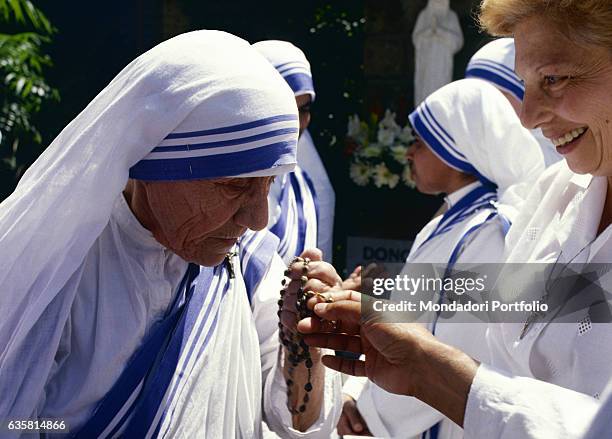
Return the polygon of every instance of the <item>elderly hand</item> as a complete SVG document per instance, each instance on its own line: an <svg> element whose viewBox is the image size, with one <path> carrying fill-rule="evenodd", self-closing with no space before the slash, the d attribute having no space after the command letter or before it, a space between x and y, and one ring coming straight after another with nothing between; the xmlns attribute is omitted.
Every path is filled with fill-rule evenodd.
<svg viewBox="0 0 612 439"><path fill-rule="evenodd" d="M344 373L357 376L366 376L380 387L392 393L407 395L415 395L415 384L411 378L415 376L414 366L420 365L416 358L420 355L422 339L429 340L435 338L423 326L416 324L398 324L367 322L361 323L361 295L353 291L330 293L334 303L309 303L313 308L316 316L300 321L298 330L306 335L305 340L309 345L366 355L364 361L336 356L325 356L322 361L326 366Z"/></svg>
<svg viewBox="0 0 612 439"><path fill-rule="evenodd" d="M357 376L366 376L381 388L393 393L417 397L440 411L457 423L462 424L469 389L477 368L477 363L469 357L456 349L439 342L432 334L419 324L399 323L383 323L372 321L361 322L361 294L351 291L327 292L333 299L333 303L319 303L308 301L316 316L299 321L298 330L305 334L304 338L308 345L365 355L365 361L327 355L322 358L323 365L344 373Z"/></svg>
<svg viewBox="0 0 612 439"><path fill-rule="evenodd" d="M343 282L332 265L326 262L322 261L322 252L317 249L307 249L299 256L304 259L307 258L311 261L307 264L307 275L308 280L304 286L304 292L312 291L315 294L321 294L334 289L340 289ZM291 264L287 274L290 279L291 279L283 300L283 308L281 314L281 322L286 329L293 333L297 332L296 327L298 319L297 300L297 294L301 284L301 277L303 276L304 262L296 262Z"/></svg>
<svg viewBox="0 0 612 439"><path fill-rule="evenodd" d="M282 326L281 341L285 344L284 351L283 373L288 387L288 406L292 415L294 428L305 432L318 418L322 407L325 382L325 372L321 360L321 353L319 349L313 348L308 349L308 358L296 363L295 357L302 348L301 337L297 337L297 323L300 312L298 305L298 291L310 292L314 298L316 294L320 294L335 288L339 288L341 280L332 266L322 261L322 254L318 249L306 251L299 256L303 259L294 261L284 274L290 279L280 302L280 319ZM308 277L305 283L303 276Z"/></svg>

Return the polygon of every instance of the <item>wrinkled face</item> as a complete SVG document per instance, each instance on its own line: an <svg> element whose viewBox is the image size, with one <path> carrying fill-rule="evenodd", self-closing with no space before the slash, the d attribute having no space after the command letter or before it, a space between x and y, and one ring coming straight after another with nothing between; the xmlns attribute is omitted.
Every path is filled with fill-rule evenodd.
<svg viewBox="0 0 612 439"><path fill-rule="evenodd" d="M563 35L558 28L544 17L531 17L522 21L515 29L516 59L516 73L524 79L526 91L520 114L523 125L530 129L541 128L544 135L549 138L575 173L612 176L612 51L608 48L578 44Z"/></svg>
<svg viewBox="0 0 612 439"><path fill-rule="evenodd" d="M268 217L267 197L273 177L254 177L252 178L231 178L177 182L143 182L149 209L153 220L149 228L158 241L188 262L193 262L206 266L214 266L223 261L225 255L233 246L246 229L261 230L267 225Z"/></svg>
<svg viewBox="0 0 612 439"><path fill-rule="evenodd" d="M299 115L299 130L300 136L303 131L307 129L311 119L311 112L310 114L311 106L311 96L308 94L295 96L296 101L298 109Z"/></svg>
<svg viewBox="0 0 612 439"><path fill-rule="evenodd" d="M416 142L412 144L408 151L407 157L409 161L412 175L418 190L423 193L434 195L448 192L452 177L458 172L447 165L435 155L427 145L417 135Z"/></svg>

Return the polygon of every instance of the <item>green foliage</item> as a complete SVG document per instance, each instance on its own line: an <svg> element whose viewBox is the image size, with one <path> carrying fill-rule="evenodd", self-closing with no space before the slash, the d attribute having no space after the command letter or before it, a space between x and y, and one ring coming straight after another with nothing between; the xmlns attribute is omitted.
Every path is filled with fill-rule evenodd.
<svg viewBox="0 0 612 439"><path fill-rule="evenodd" d="M29 0L0 0L0 16L3 22L8 23L14 21L25 27L30 26L35 30L47 35L53 34L55 30L49 21L42 12L35 7Z"/></svg>
<svg viewBox="0 0 612 439"><path fill-rule="evenodd" d="M2 84L0 89L0 176L2 183L0 200L9 193L23 171L39 153L43 139L36 126L35 117L46 102L59 99L59 93L46 82L44 75L45 68L52 65L51 59L43 50L44 45L49 43L55 30L42 12L35 8L29 0L0 0L0 21L22 31L9 34L0 34L0 80Z"/></svg>

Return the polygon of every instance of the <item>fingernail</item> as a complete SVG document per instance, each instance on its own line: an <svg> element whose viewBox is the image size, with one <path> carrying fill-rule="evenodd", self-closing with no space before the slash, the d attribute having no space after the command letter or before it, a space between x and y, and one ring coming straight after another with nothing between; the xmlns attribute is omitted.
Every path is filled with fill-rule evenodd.
<svg viewBox="0 0 612 439"><path fill-rule="evenodd" d="M319 303L315 305L314 310L317 313L324 312L327 306L327 304L325 303Z"/></svg>

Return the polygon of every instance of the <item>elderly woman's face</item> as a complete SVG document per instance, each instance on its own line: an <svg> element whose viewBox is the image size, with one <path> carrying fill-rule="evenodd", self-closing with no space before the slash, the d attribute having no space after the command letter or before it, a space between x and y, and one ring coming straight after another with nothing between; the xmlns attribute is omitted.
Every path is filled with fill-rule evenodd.
<svg viewBox="0 0 612 439"><path fill-rule="evenodd" d="M558 152L564 156L573 172L612 176L612 50L603 47L579 45L562 34L557 27L544 17L532 17L522 21L515 29L516 59L516 72L524 80L526 90L520 116L524 125L530 129L541 128L544 135L554 143Z"/></svg>
<svg viewBox="0 0 612 439"><path fill-rule="evenodd" d="M267 225L268 217L267 197L273 177L256 177L252 178L232 178L177 182L144 182L150 214L153 218L153 225L149 228L159 242L187 261L206 266L213 266L220 263L246 229L261 230Z"/></svg>

